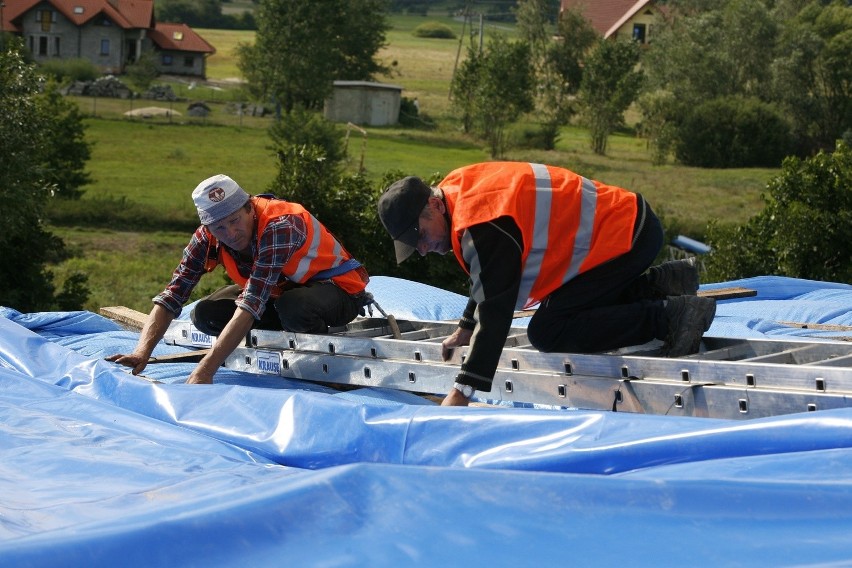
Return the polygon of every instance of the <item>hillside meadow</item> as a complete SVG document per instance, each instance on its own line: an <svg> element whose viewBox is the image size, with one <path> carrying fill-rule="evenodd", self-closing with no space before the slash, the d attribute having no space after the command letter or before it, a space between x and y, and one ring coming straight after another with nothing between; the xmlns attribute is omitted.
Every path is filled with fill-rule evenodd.
<svg viewBox="0 0 852 568"><path fill-rule="evenodd" d="M166 285L197 220L189 193L201 179L220 172L233 176L252 194L268 190L278 167L266 129L274 119L236 115L232 103L244 101L234 50L239 43L253 41L251 31L198 30L218 51L209 59L208 82L166 79L185 101L168 105L182 113L190 101L204 101L212 109L209 117L200 120L178 115L172 118L128 119L122 115L131 106L149 106L162 103L79 98L80 109L86 114L87 138L94 144L88 168L93 179L80 202L53 204L49 229L64 240L73 257L52 267L58 286L73 270L87 273L92 294L85 308L96 312L102 306L122 305L148 312L151 298ZM426 19L414 16L391 17L393 28L388 34L388 45L379 56L394 69L393 75L380 80L402 86L405 97L418 99L423 117L431 126L418 128L386 127L348 130L349 168L356 172L361 164L369 179L378 180L391 169L428 178L466 164L490 159L482 144L463 135L451 113L448 91L457 54L463 55L469 39L442 40L415 38L410 32ZM587 133L580 125L565 126L556 150L548 152L517 148L507 154L506 159L542 162L566 167L587 176L643 193L671 231L701 238L710 218L740 223L759 211L762 205L760 195L777 169L705 170L674 165L652 166L645 142L627 130L612 137L606 157L591 153ZM199 297L224 282L219 271L205 277L194 297ZM450 18L427 18L448 24L460 34L462 24ZM534 117L515 129L518 136L534 126Z"/></svg>

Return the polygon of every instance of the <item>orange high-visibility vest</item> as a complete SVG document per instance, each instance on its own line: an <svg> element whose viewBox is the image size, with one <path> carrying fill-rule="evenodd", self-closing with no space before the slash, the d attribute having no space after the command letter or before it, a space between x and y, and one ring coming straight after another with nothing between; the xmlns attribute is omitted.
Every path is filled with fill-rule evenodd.
<svg viewBox="0 0 852 568"><path fill-rule="evenodd" d="M306 240L302 246L294 252L282 269L282 274L290 281L297 284L304 284L313 279L323 279L322 272L334 272L352 258L335 237L309 212L299 204L277 199L270 199L263 197L251 197L257 220L257 243L259 247L262 234L270 221L284 215L293 215L301 217L307 230ZM218 247L217 241L210 231L206 229L211 245L211 250L215 248L218 252L215 259L209 253L206 268L209 273L220 262L229 276L236 284L245 287L248 279L240 274L236 261L225 247ZM357 262L355 267L328 278L349 294L358 294L364 290L369 279L363 267ZM272 297L278 297L282 290L279 286L273 290Z"/></svg>
<svg viewBox="0 0 852 568"><path fill-rule="evenodd" d="M460 264L467 270L463 254L462 236L469 227L505 216L511 216L521 230L523 241L521 285L515 309L530 307L579 274L631 250L637 207L637 195L621 188L602 184L561 168L538 164L514 162L488 162L460 168L452 172L438 184L444 193L452 222L451 237L453 250Z"/></svg>

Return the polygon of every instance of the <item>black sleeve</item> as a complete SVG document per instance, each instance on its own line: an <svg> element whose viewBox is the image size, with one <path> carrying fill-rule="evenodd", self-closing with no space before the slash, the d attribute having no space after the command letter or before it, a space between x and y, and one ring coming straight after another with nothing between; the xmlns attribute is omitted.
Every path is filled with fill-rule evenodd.
<svg viewBox="0 0 852 568"><path fill-rule="evenodd" d="M474 329L469 351L457 379L459 383L470 385L481 391L490 391L495 371L511 325L520 284L522 252L522 236L519 228L510 217L501 217L494 221L470 227L462 236L462 253L471 275L470 299L459 327Z"/></svg>

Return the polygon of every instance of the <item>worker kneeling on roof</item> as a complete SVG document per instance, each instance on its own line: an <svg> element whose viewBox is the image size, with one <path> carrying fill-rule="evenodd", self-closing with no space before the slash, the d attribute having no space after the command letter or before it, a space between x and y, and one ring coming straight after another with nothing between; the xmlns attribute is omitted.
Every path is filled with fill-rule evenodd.
<svg viewBox="0 0 852 568"><path fill-rule="evenodd" d="M267 196L251 196L227 175L216 175L201 182L191 194L201 222L184 251L182 259L165 290L153 299L154 304L133 353L112 355L107 359L133 368L133 373L138 375L145 367L153 351L203 275L221 264L235 284L220 289L198 302L191 314L192 324L202 332L218 337L211 350L199 363L188 379L187 383L211 383L215 372L254 327L308 333L327 333L329 327L346 325L361 313L368 296L365 292L368 277L366 271L322 224L301 205Z"/></svg>
<svg viewBox="0 0 852 568"><path fill-rule="evenodd" d="M702 335L710 326L715 313L715 300L696 296L699 284L698 273L692 258L651 266L663 244L662 225L641 195L582 177L566 169L538 164L511 162L489 162L458 168L432 188L416 177L407 177L390 185L377 201L380 219L394 241L398 264L415 252L445 254L451 250L471 279L469 302L455 332L442 342L445 361L456 347L471 345L453 389L443 400L443 405L467 405L475 390L490 391L493 377L516 310L539 304L526 332L533 347L546 352L595 352L642 344L656 338L664 340L663 355L675 357L697 352Z"/></svg>

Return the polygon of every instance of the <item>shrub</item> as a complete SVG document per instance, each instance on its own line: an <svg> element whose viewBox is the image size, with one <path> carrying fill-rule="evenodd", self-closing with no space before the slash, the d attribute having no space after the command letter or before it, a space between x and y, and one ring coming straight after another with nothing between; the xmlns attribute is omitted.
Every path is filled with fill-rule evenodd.
<svg viewBox="0 0 852 568"><path fill-rule="evenodd" d="M40 72L55 79L57 83L65 84L77 81L85 82L94 80L102 75L93 63L85 59L75 58L73 59L54 59L48 60L40 64L38 68Z"/></svg>
<svg viewBox="0 0 852 568"><path fill-rule="evenodd" d="M455 39L455 34L449 26L439 22L426 22L416 27L413 32L413 36L424 38L447 39Z"/></svg>
<svg viewBox="0 0 852 568"><path fill-rule="evenodd" d="M707 262L708 274L715 281L769 274L839 282L852 282L852 148L839 141L833 153L822 153L803 161L795 157L785 158L781 174L769 182L767 188L769 192L764 210L742 226L732 228L710 225L708 242L714 249Z"/></svg>
<svg viewBox="0 0 852 568"><path fill-rule="evenodd" d="M319 113L310 111L297 107L290 112L282 115L281 119L273 124L270 129L270 136L274 142L276 151L287 153L292 147L315 146L321 148L329 164L336 165L342 162L345 157L342 132L335 124L327 120Z"/></svg>
<svg viewBox="0 0 852 568"><path fill-rule="evenodd" d="M753 98L731 96L710 100L688 111L678 127L675 153L679 161L686 165L709 168L760 167L777 167L792 148L792 139L788 122L773 106Z"/></svg>

